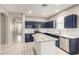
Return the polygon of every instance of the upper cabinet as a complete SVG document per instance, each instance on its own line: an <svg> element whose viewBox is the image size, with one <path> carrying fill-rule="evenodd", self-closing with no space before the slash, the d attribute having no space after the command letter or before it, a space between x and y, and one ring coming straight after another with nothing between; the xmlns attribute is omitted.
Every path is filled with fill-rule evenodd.
<svg viewBox="0 0 79 59"><path fill-rule="evenodd" d="M77 28L77 15L73 14L71 15L66 16L64 15L62 16L57 18L57 20L53 20L48 22L42 22L30 21L25 21L25 28L55 28L59 29L70 28Z"/></svg>
<svg viewBox="0 0 79 59"><path fill-rule="evenodd" d="M45 22L41 22L29 21L25 21L25 28L53 28L54 26L52 25L54 25L53 21Z"/></svg>
<svg viewBox="0 0 79 59"><path fill-rule="evenodd" d="M47 23L48 27L46 28L54 28L54 23L55 22L51 21Z"/></svg>
<svg viewBox="0 0 79 59"><path fill-rule="evenodd" d="M77 28L77 15L73 14L72 15L66 16L64 19L64 28Z"/></svg>
<svg viewBox="0 0 79 59"><path fill-rule="evenodd" d="M52 21L48 21L50 22L45 22L44 24L44 28L54 28L54 22Z"/></svg>
<svg viewBox="0 0 79 59"><path fill-rule="evenodd" d="M43 28L44 26L43 27L44 22L40 22L30 21L25 21L25 28Z"/></svg>
<svg viewBox="0 0 79 59"><path fill-rule="evenodd" d="M34 28L34 22L30 21L25 21L25 28Z"/></svg>

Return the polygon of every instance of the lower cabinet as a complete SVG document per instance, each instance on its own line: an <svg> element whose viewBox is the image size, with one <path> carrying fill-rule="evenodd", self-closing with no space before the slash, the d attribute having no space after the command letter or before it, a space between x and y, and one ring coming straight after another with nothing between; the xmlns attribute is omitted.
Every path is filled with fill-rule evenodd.
<svg viewBox="0 0 79 59"><path fill-rule="evenodd" d="M78 52L78 39L77 38L73 39L68 38L60 37L60 48L72 55L75 54L79 53Z"/></svg>
<svg viewBox="0 0 79 59"><path fill-rule="evenodd" d="M25 34L25 42L33 42L33 39L32 34Z"/></svg>
<svg viewBox="0 0 79 59"><path fill-rule="evenodd" d="M69 50L70 52L68 53L73 54L77 54L79 49L78 48L78 41L79 39L70 39L69 42L69 46L70 46Z"/></svg>
<svg viewBox="0 0 79 59"><path fill-rule="evenodd" d="M55 44L58 48L60 46L59 42L59 38L58 40L56 40Z"/></svg>

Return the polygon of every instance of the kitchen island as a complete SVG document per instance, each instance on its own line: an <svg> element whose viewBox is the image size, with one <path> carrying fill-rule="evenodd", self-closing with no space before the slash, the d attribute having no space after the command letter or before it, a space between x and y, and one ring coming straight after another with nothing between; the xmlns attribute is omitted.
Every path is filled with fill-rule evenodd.
<svg viewBox="0 0 79 59"><path fill-rule="evenodd" d="M34 43L34 49L36 54L39 55L55 55L55 41L59 39L57 39L55 38L41 33L37 33L33 35L35 45Z"/></svg>

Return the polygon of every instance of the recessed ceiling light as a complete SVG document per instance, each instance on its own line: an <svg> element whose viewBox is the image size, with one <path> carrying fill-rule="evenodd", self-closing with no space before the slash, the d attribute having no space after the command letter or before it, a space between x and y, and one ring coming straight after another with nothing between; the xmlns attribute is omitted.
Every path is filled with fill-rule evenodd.
<svg viewBox="0 0 79 59"><path fill-rule="evenodd" d="M29 11L27 12L30 14L33 12Z"/></svg>
<svg viewBox="0 0 79 59"><path fill-rule="evenodd" d="M59 6L61 4L56 4L56 6Z"/></svg>
<svg viewBox="0 0 79 59"><path fill-rule="evenodd" d="M46 13L43 13L43 16L46 16Z"/></svg>
<svg viewBox="0 0 79 59"><path fill-rule="evenodd" d="M59 12L58 8L56 11L57 12Z"/></svg>

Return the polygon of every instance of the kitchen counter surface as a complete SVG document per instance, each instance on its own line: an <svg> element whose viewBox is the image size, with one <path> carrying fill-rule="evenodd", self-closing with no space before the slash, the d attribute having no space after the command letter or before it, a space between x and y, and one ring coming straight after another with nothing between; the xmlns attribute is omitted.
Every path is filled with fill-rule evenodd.
<svg viewBox="0 0 79 59"><path fill-rule="evenodd" d="M56 40L59 40L55 38L41 33L37 33L33 35L34 39L34 41L39 42L44 42Z"/></svg>
<svg viewBox="0 0 79 59"><path fill-rule="evenodd" d="M65 35L67 34L63 35L60 35L56 33L57 34L53 33L55 34L45 33L44 34L54 37L54 36L58 37L57 36L61 37L68 38L72 39L79 38L79 35Z"/></svg>
<svg viewBox="0 0 79 59"><path fill-rule="evenodd" d="M58 36L68 38L72 39L79 38L79 36L77 35L60 35Z"/></svg>
<svg viewBox="0 0 79 59"><path fill-rule="evenodd" d="M55 38L63 37L64 38L68 38L72 39L79 38L79 35L74 35L62 34L64 35L57 33L45 33L39 32L46 35L47 36L49 36Z"/></svg>

